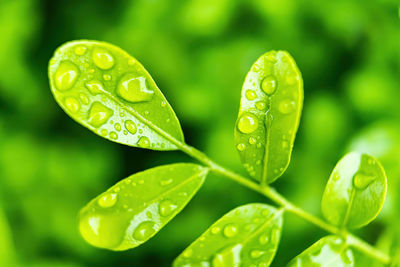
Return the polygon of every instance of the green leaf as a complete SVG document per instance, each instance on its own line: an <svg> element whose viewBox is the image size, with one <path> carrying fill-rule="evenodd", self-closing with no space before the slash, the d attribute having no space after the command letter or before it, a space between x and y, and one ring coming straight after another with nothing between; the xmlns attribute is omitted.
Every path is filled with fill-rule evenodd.
<svg viewBox="0 0 400 267"><path fill-rule="evenodd" d="M84 40L68 42L57 49L49 64L49 78L52 92L59 105L75 120L95 133L109 140L130 146L146 148L157 150L177 150L177 144L184 142L183 134L176 115L148 72L137 60L121 49L108 43Z"/></svg>
<svg viewBox="0 0 400 267"><path fill-rule="evenodd" d="M198 165L186 163L180 163L157 167L133 175L121 181L94 199L85 207L81 210L79 218L79 229L84 239L93 246L114 250L124 250L136 247L145 242L153 236L176 215L180 212L199 189L205 180L208 170Z"/></svg>
<svg viewBox="0 0 400 267"><path fill-rule="evenodd" d="M387 181L385 172L379 161L369 155L356 152L352 152L345 155L336 165L330 177L325 189L322 200L322 212L325 218L331 223L337 226L352 228L357 228L367 224L376 218L383 206L387 189Z"/></svg>
<svg viewBox="0 0 400 267"><path fill-rule="evenodd" d="M15 266L16 264L16 257L14 247L14 245L12 241L11 232L5 216L0 208L0 266Z"/></svg>
<svg viewBox="0 0 400 267"><path fill-rule="evenodd" d="M251 176L263 183L270 183L280 177L287 168L290 161L291 153L301 114L303 99L303 84L301 74L291 56L286 51L270 51L263 55L254 63L246 77L243 87L239 113L235 129L235 143L243 164Z"/></svg>
<svg viewBox="0 0 400 267"><path fill-rule="evenodd" d="M322 238L292 260L287 266L290 267L309 267L313 266L324 267L350 267L354 266L354 257L352 251L340 237L334 236L327 236Z"/></svg>
<svg viewBox="0 0 400 267"><path fill-rule="evenodd" d="M212 266L216 267L229 266L265 266L269 266L277 250L281 233L283 217L283 209L278 210L266 204L249 204L236 208L225 215L215 223L183 252L174 262L174 267L187 266Z"/></svg>

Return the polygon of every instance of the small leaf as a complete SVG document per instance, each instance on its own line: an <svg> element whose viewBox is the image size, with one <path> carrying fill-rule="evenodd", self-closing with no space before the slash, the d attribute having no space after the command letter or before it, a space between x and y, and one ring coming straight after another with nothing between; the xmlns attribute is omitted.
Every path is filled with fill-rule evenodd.
<svg viewBox="0 0 400 267"><path fill-rule="evenodd" d="M292 260L288 265L288 267L308 267L312 266L327 267L350 267L354 266L354 257L351 249L347 247L346 243L339 237L335 236L327 236L322 238Z"/></svg>
<svg viewBox="0 0 400 267"><path fill-rule="evenodd" d="M85 207L81 210L79 218L79 229L84 239L93 246L114 250L124 250L136 247L145 242L153 236L176 215L181 211L202 185L209 170L198 165L185 163L179 163L153 168L133 175L121 181L99 196L94 199Z"/></svg>
<svg viewBox="0 0 400 267"><path fill-rule="evenodd" d="M195 241L175 260L174 267L187 266L253 266L269 266L272 261L277 249L279 242L281 233L283 217L283 210L278 210L266 204L249 204L236 208L225 215L215 223Z"/></svg>
<svg viewBox="0 0 400 267"><path fill-rule="evenodd" d="M345 155L336 165L330 177L325 189L322 200L322 212L325 218L331 223L337 226L352 228L357 228L367 224L376 218L383 206L387 189L387 181L385 172L379 161L369 155L356 152L352 152Z"/></svg>
<svg viewBox="0 0 400 267"><path fill-rule="evenodd" d="M49 64L49 78L52 92L59 105L63 108L68 115L81 124L97 134L112 141L132 146L158 150L177 150L177 144L184 142L183 134L176 115L150 75L138 61L120 48L104 42L90 41L78 41L68 42L57 49Z"/></svg>
<svg viewBox="0 0 400 267"><path fill-rule="evenodd" d="M14 245L12 241L12 238L10 228L2 209L0 209L0 262L0 266L17 266L16 262L16 258Z"/></svg>
<svg viewBox="0 0 400 267"><path fill-rule="evenodd" d="M280 177L287 168L290 161L291 153L301 114L303 99L303 84L300 72L291 56L286 51L271 51L261 56L255 63L247 75L243 86L239 112L235 130L235 142L243 164L251 176L263 183L270 183Z"/></svg>

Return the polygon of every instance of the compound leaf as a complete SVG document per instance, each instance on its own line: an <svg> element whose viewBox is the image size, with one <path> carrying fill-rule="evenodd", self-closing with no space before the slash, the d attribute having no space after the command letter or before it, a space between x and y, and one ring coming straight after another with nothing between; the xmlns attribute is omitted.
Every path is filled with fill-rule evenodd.
<svg viewBox="0 0 400 267"><path fill-rule="evenodd" d="M307 267L311 266L328 267L350 267L354 266L354 258L353 253L351 250L341 238L336 236L327 236L322 238L292 260L287 266L290 267Z"/></svg>
<svg viewBox="0 0 400 267"><path fill-rule="evenodd" d="M199 189L205 180L208 170L198 165L186 163L180 163L157 167L133 175L121 181L91 201L81 211L79 217L79 229L84 239L93 246L114 250L124 250L136 247L145 242L153 236L176 215L180 212Z"/></svg>
<svg viewBox="0 0 400 267"><path fill-rule="evenodd" d="M291 153L301 114L303 99L303 84L300 72L291 56L286 51L270 51L263 55L254 63L246 77L243 86L239 112L235 130L235 141L242 163L252 177L263 183L270 183L280 177L287 168L290 161Z"/></svg>
<svg viewBox="0 0 400 267"><path fill-rule="evenodd" d="M174 262L173 267L194 266L269 266L273 259L279 243L281 233L283 217L283 210L278 210L266 204L249 204L237 208L231 211L222 217L207 230L182 253Z"/></svg>
<svg viewBox="0 0 400 267"><path fill-rule="evenodd" d="M177 150L177 144L184 142L183 134L178 120L173 110L155 83L150 75L138 61L120 48L104 42L83 40L79 41L68 42L57 49L49 64L49 77L51 89L56 100L69 116L95 133L109 140L130 146L146 148L157 150Z"/></svg>
<svg viewBox="0 0 400 267"><path fill-rule="evenodd" d="M352 228L357 228L367 224L376 218L383 206L387 189L387 181L385 172L379 161L369 155L356 152L352 152L345 155L336 165L329 179L324 192L322 200L322 212L325 218L331 223L337 226Z"/></svg>

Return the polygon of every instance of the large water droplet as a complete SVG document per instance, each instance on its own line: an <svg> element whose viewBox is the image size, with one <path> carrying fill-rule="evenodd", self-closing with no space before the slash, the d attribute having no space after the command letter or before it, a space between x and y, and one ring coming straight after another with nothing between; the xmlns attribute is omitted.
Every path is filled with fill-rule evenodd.
<svg viewBox="0 0 400 267"><path fill-rule="evenodd" d="M238 123L238 127L239 131L246 134L254 132L258 127L258 120L253 114L249 113L245 113L240 116Z"/></svg>
<svg viewBox="0 0 400 267"><path fill-rule="evenodd" d="M144 221L137 226L133 233L133 238L139 241L144 241L148 239L155 233L155 228L154 230L155 223L151 221Z"/></svg>
<svg viewBox="0 0 400 267"><path fill-rule="evenodd" d="M357 173L354 175L353 182L354 185L357 189L362 190L363 190L367 188L375 179L375 177L374 176L366 175L362 173Z"/></svg>
<svg viewBox="0 0 400 267"><path fill-rule="evenodd" d="M161 202L159 207L159 211L162 217L163 216L168 216L174 212L176 210L177 206L172 201L168 200L165 200Z"/></svg>
<svg viewBox="0 0 400 267"><path fill-rule="evenodd" d="M87 82L85 85L88 90L94 95L101 93L105 91L103 86L102 83L96 80L94 80Z"/></svg>
<svg viewBox="0 0 400 267"><path fill-rule="evenodd" d="M224 235L227 237L232 237L236 235L238 231L238 227L237 229L236 225L232 224L227 224L224 228Z"/></svg>
<svg viewBox="0 0 400 267"><path fill-rule="evenodd" d="M76 65L70 61L63 61L59 64L58 68L55 73L55 84L58 90L63 91L70 89L75 83L78 77L79 73L79 71Z"/></svg>
<svg viewBox="0 0 400 267"><path fill-rule="evenodd" d="M122 98L127 101L135 103L136 102L140 102L147 101L151 100L154 94L154 91L148 88L146 78L142 76L138 76L133 74L125 74L121 79L118 84L117 89L117 94Z"/></svg>
<svg viewBox="0 0 400 267"><path fill-rule="evenodd" d="M80 104L78 100L74 97L67 97L64 102L66 107L70 112L74 113L78 112L80 108Z"/></svg>
<svg viewBox="0 0 400 267"><path fill-rule="evenodd" d="M136 124L132 121L131 120L127 120L126 122L125 120L125 126L128 131L132 134L135 134L137 132L137 128Z"/></svg>
<svg viewBox="0 0 400 267"><path fill-rule="evenodd" d="M288 114L294 111L295 107L295 101L289 99L285 99L279 103L279 107L278 108L280 112L284 114Z"/></svg>
<svg viewBox="0 0 400 267"><path fill-rule="evenodd" d="M115 193L106 193L98 199L98 203L100 207L104 208L108 208L114 206L117 201L118 195Z"/></svg>
<svg viewBox="0 0 400 267"><path fill-rule="evenodd" d="M274 94L275 90L276 92L277 82L274 76L270 75L270 76L265 77L262 82L261 85L262 90L267 94L270 95Z"/></svg>
<svg viewBox="0 0 400 267"><path fill-rule="evenodd" d="M103 48L97 47L93 49L92 56L93 61L98 68L105 70L112 68L114 65L114 59L110 52Z"/></svg>
<svg viewBox="0 0 400 267"><path fill-rule="evenodd" d="M228 247L223 249L214 256L212 260L212 267L226 267L239 266L241 262L241 258L240 255L242 248L242 244L236 244L238 245L230 246Z"/></svg>
<svg viewBox="0 0 400 267"><path fill-rule="evenodd" d="M252 90L247 90L245 93L246 98L249 100L253 100L257 98L257 97L256 93Z"/></svg>
<svg viewBox="0 0 400 267"><path fill-rule="evenodd" d="M150 141L148 137L144 136L140 137L140 138L137 144L140 146L138 147L146 148L150 147Z"/></svg>
<svg viewBox="0 0 400 267"><path fill-rule="evenodd" d="M90 124L95 127L98 127L102 125L113 115L113 111L105 106L99 102L94 102L91 107L89 113L88 120L89 124Z"/></svg>

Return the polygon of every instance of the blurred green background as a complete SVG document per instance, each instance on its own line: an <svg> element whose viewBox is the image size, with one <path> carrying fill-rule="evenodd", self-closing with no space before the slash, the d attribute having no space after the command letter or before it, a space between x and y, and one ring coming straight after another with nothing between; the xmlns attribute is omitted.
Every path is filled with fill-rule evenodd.
<svg viewBox="0 0 400 267"><path fill-rule="evenodd" d="M176 256L216 220L237 205L265 201L262 197L221 177L210 175L205 185L186 208L154 238L136 249L123 252L113 252L92 248L81 239L77 230L77 213L88 201L121 179L133 173L166 163L192 160L180 152L155 152L127 147L104 140L74 122L57 105L50 92L47 77L47 63L55 49L64 42L76 39L92 39L108 41L121 47L140 60L152 75L180 118L187 142L206 152L210 157L232 169L244 174L233 141L233 129L238 109L242 82L252 63L263 53L272 49L283 49L291 52L303 74L305 89L304 111L296 141L292 161L286 174L273 185L288 198L308 211L319 215L322 192L331 171L338 159L349 150L365 151L379 158L387 170L389 185L389 194L383 211L376 221L356 233L390 253L399 253L400 231L400 91L400 20L397 0L364 1L276 0L140 0L132 1L60 0L0 0L0 266L169 266ZM272 266L283 266L292 258L326 233L291 215L286 215L281 245ZM357 255L358 267L373 261Z"/></svg>

